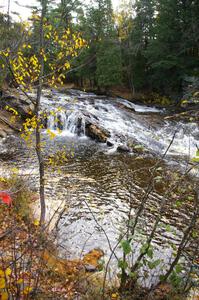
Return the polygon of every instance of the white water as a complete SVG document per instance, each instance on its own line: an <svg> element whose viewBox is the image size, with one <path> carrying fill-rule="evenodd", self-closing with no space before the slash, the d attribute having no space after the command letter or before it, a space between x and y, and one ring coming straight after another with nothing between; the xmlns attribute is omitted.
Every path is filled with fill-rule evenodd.
<svg viewBox="0 0 199 300"><path fill-rule="evenodd" d="M176 133L174 141L168 153L174 156L184 156L193 158L199 145L199 129L197 123L185 124L181 122L176 123L172 121L164 121L164 111L153 107L149 107L132 103L126 100L101 97L101 98L93 94L89 94L78 91L72 91L72 96L67 96L60 93L54 93L51 101L44 96L43 101L44 108L47 110L48 118L48 128L56 132L58 128L62 131L58 133L64 136L68 135L80 137L85 136L85 128L86 120L108 130L111 134L110 140L114 145L111 149L107 149L107 153L113 153L119 144L125 144L130 141L135 141L140 144L144 145L147 149L160 154L164 153L173 137L174 133ZM49 104L53 106L49 111Z"/></svg>
<svg viewBox="0 0 199 300"><path fill-rule="evenodd" d="M61 164L59 172L53 172L51 168L46 170L46 195L47 211L50 217L54 214L62 203L67 205L67 210L60 221L59 226L59 242L64 250L62 254L66 254L65 249L69 250L72 257L80 256L82 251L87 252L95 247L101 247L109 257L110 251L107 241L103 233L93 218L92 212L106 232L113 247L118 241L118 237L126 221L128 215L130 200L133 204L132 217L133 218L139 205L150 173L151 157L143 157L141 161L133 156L124 154L118 155L105 155L115 152L118 144L124 144L132 140L147 147L154 155L163 153L171 140L175 131L177 130L176 137L170 150L169 163L171 159L171 154L178 157L177 164L181 156L184 163L186 156L194 156L199 138L197 124L186 124L168 121L164 121L164 111L149 107L130 103L126 100L101 97L76 91L72 91L70 96L55 92L49 97L44 95L42 99L43 108L48 114L48 128L58 134L58 138L52 141L44 134L47 141L45 150L46 157L74 141L85 149L90 149L90 155L78 155ZM156 246L155 258L163 257L166 264L171 255L172 250L169 244L171 240L178 243L186 226L190 220L191 210L183 207L173 210L172 202L170 197L167 202L168 206L162 219L163 223L171 225L172 229L169 237L164 228L160 229L153 242ZM34 179L31 183L34 188L38 186L38 178L35 174L38 170L36 155L30 155L30 149L23 151L19 149L18 153L14 150L13 155L14 163L20 167L20 173ZM114 146L110 148L105 144L98 144L85 138L85 123L89 115L94 124L101 126L110 131ZM140 219L140 225L145 232L147 232L155 213L158 209L164 194L153 191L149 196L147 206L143 215ZM143 236L139 232L134 242L136 256L141 245ZM139 174L139 168L144 174L139 183L135 175L135 169ZM10 161L10 174L13 168L13 161ZM184 186L185 190L190 184L189 179ZM121 256L121 248L116 250ZM134 108L136 112L129 110L129 108ZM61 133L56 129L62 127ZM82 118L81 127L78 121ZM172 207L172 215L168 214ZM129 197L129 187L132 189ZM10 142L7 147L11 148ZM85 202L89 204L89 209Z"/></svg>

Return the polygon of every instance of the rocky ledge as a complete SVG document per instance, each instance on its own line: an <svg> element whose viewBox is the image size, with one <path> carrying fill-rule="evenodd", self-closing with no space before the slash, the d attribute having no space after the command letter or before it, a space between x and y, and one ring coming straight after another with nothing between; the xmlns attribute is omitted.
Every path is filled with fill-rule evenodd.
<svg viewBox="0 0 199 300"><path fill-rule="evenodd" d="M106 143L108 138L110 137L110 132L103 128L98 126L98 125L90 123L89 123L87 124L86 125L86 135L91 138L99 142Z"/></svg>
<svg viewBox="0 0 199 300"><path fill-rule="evenodd" d="M0 138L6 138L7 136L19 131L21 127L22 121L29 116L30 112L34 110L34 105L32 100L25 95L20 91L16 89L12 88L8 88L1 91L0 100Z"/></svg>
<svg viewBox="0 0 199 300"><path fill-rule="evenodd" d="M9 88L5 90L2 93L0 100L0 109L3 110L7 108L5 107L11 108L17 111L21 118L24 119L29 115L30 111L33 111L34 109L33 99L30 96L23 94L23 92L17 89Z"/></svg>

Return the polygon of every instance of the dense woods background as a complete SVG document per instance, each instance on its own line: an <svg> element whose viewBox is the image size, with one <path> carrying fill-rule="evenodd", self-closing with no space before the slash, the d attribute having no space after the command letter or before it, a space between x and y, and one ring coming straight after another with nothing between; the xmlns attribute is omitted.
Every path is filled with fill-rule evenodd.
<svg viewBox="0 0 199 300"><path fill-rule="evenodd" d="M199 1L181 0L156 0L148 1L144 0L134 1L122 1L118 10L113 12L111 0L95 0L91 4L87 5L78 0L62 0L58 7L54 8L48 8L47 17L60 31L65 28L69 28L73 31L80 31L90 46L83 50L73 65L74 70L67 79L77 83L82 86L87 86L107 89L113 86L123 86L135 92L146 91L153 91L176 98L182 96L183 86L190 77L197 77L199 70L199 23L198 19ZM4 46L11 46L19 40L19 35L23 35L23 29L19 22L13 21L5 15L1 14L0 17L1 27L0 46L2 50ZM35 34L38 38L37 22L33 21L35 24ZM38 45L34 41L33 50ZM52 52L57 50L52 46ZM9 30L7 30L9 23L10 23Z"/></svg>

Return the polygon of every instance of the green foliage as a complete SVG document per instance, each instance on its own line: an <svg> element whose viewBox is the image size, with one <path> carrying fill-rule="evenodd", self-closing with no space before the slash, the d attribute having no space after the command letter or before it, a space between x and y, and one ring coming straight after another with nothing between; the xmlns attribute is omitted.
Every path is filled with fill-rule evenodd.
<svg viewBox="0 0 199 300"><path fill-rule="evenodd" d="M198 56L194 54L197 47L197 40L196 33L189 27L190 21L197 27L196 11L198 7L197 3L188 3L184 4L180 1L164 0L142 1L135 1L134 8L135 13L134 16L130 5L128 11L123 5L116 15L114 24L112 9L110 0L96 1L87 8L86 14L81 13L78 26L84 32L86 40L90 41L90 49L88 49L79 57L79 63L87 63L84 67L75 73L78 78L89 79L95 86L102 87L109 87L112 85L120 85L124 83L134 91L137 90L149 89L157 92L161 94L171 95L182 90L182 81L185 74L195 74L198 61ZM170 104L170 100L159 95L152 101L164 105Z"/></svg>
<svg viewBox="0 0 199 300"><path fill-rule="evenodd" d="M148 247L150 248L148 249L146 254L147 254L148 257L152 259L153 257L153 251L152 247Z"/></svg>
<svg viewBox="0 0 199 300"><path fill-rule="evenodd" d="M192 18L191 16L195 15L194 10L199 5L195 3L169 0L160 0L156 2L156 6L157 14L154 23L154 37L156 38L150 40L145 52L146 57L150 68L149 72L150 78L150 84L152 85L156 84L156 88L160 91L168 94L168 91L179 90L181 87L182 78L186 73L190 73L197 64L198 60L198 57L191 54L190 50L196 47L195 33L190 28L190 22ZM198 22L194 16L193 22L196 26Z"/></svg>
<svg viewBox="0 0 199 300"><path fill-rule="evenodd" d="M148 266L150 270L154 269L158 266L160 265L161 261L162 260L158 259L153 261L148 261Z"/></svg>
<svg viewBox="0 0 199 300"><path fill-rule="evenodd" d="M192 162L194 162L199 163L199 150L197 150L195 154L195 156L196 157L192 158Z"/></svg>
<svg viewBox="0 0 199 300"><path fill-rule="evenodd" d="M114 41L103 41L105 42L101 43L97 50L97 66L96 75L98 86L103 87L108 87L122 83L121 82L121 55L119 46L114 43Z"/></svg>
<svg viewBox="0 0 199 300"><path fill-rule="evenodd" d="M118 261L118 267L123 270L126 270L128 267L128 263L125 261L121 259Z"/></svg>
<svg viewBox="0 0 199 300"><path fill-rule="evenodd" d="M71 80L77 82L82 86L88 84L92 87L103 88L107 89L115 85L125 85L133 91L146 90L158 92L152 102L164 105L170 104L170 99L159 96L163 94L173 96L182 92L182 82L186 76L198 76L199 59L198 54L198 14L199 6L198 1L162 0L136 0L132 8L131 0L123 3L114 15L112 7L111 0L96 0L83 7L80 0L63 0L57 7L49 7L46 16L48 22L60 33L66 28L70 28L71 32L80 31L90 47L82 50L78 58L72 65L75 69L70 75ZM8 21L6 15L0 14L1 31L0 36L0 49L11 47L16 44L16 40L22 33L22 24L10 21L10 29L7 30ZM39 24L35 23L31 38L38 39L39 35ZM57 49L52 44L48 46L52 57L56 56ZM6 73L1 72L0 83L5 79ZM192 96L197 98L197 92ZM184 99L183 105L187 104Z"/></svg>
<svg viewBox="0 0 199 300"><path fill-rule="evenodd" d="M131 248L130 241L128 240L123 240L121 243L121 245L122 249L125 254L126 255L130 254L132 250Z"/></svg>
<svg viewBox="0 0 199 300"><path fill-rule="evenodd" d="M6 48L7 47L13 50L17 50L18 42L21 39L23 39L23 23L14 22L11 18L8 19L7 15L2 13L0 13L0 29L1 27L0 34L0 51ZM3 61L0 55L0 87L1 87L5 79L10 80L10 78L8 70L7 70L5 61Z"/></svg>
<svg viewBox="0 0 199 300"><path fill-rule="evenodd" d="M101 1L97 0L91 6L87 7L86 13L80 14L79 21L79 28L84 34L84 38L89 42L89 47L83 51L79 57L78 63L74 66L83 65L83 67L74 72L73 76L78 78L83 85L83 81L90 81L90 85L96 86L100 88L108 88L113 85L121 84L122 74L122 65L121 52L114 25L112 5L110 0L105 0Z"/></svg>
<svg viewBox="0 0 199 300"><path fill-rule="evenodd" d="M169 279L171 283L173 286L173 287L178 288L179 288L183 281L181 276L178 274L182 271L178 272L176 272L176 270L174 271L173 271ZM177 271L179 271L178 267L177 270Z"/></svg>

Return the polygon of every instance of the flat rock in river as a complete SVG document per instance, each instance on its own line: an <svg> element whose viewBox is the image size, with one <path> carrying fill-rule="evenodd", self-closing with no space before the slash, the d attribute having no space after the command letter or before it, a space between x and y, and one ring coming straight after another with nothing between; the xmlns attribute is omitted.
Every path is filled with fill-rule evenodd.
<svg viewBox="0 0 199 300"><path fill-rule="evenodd" d="M91 138L99 142L106 143L108 138L110 137L110 132L101 127L97 126L99 125L93 124L87 124L86 127L86 135Z"/></svg>

